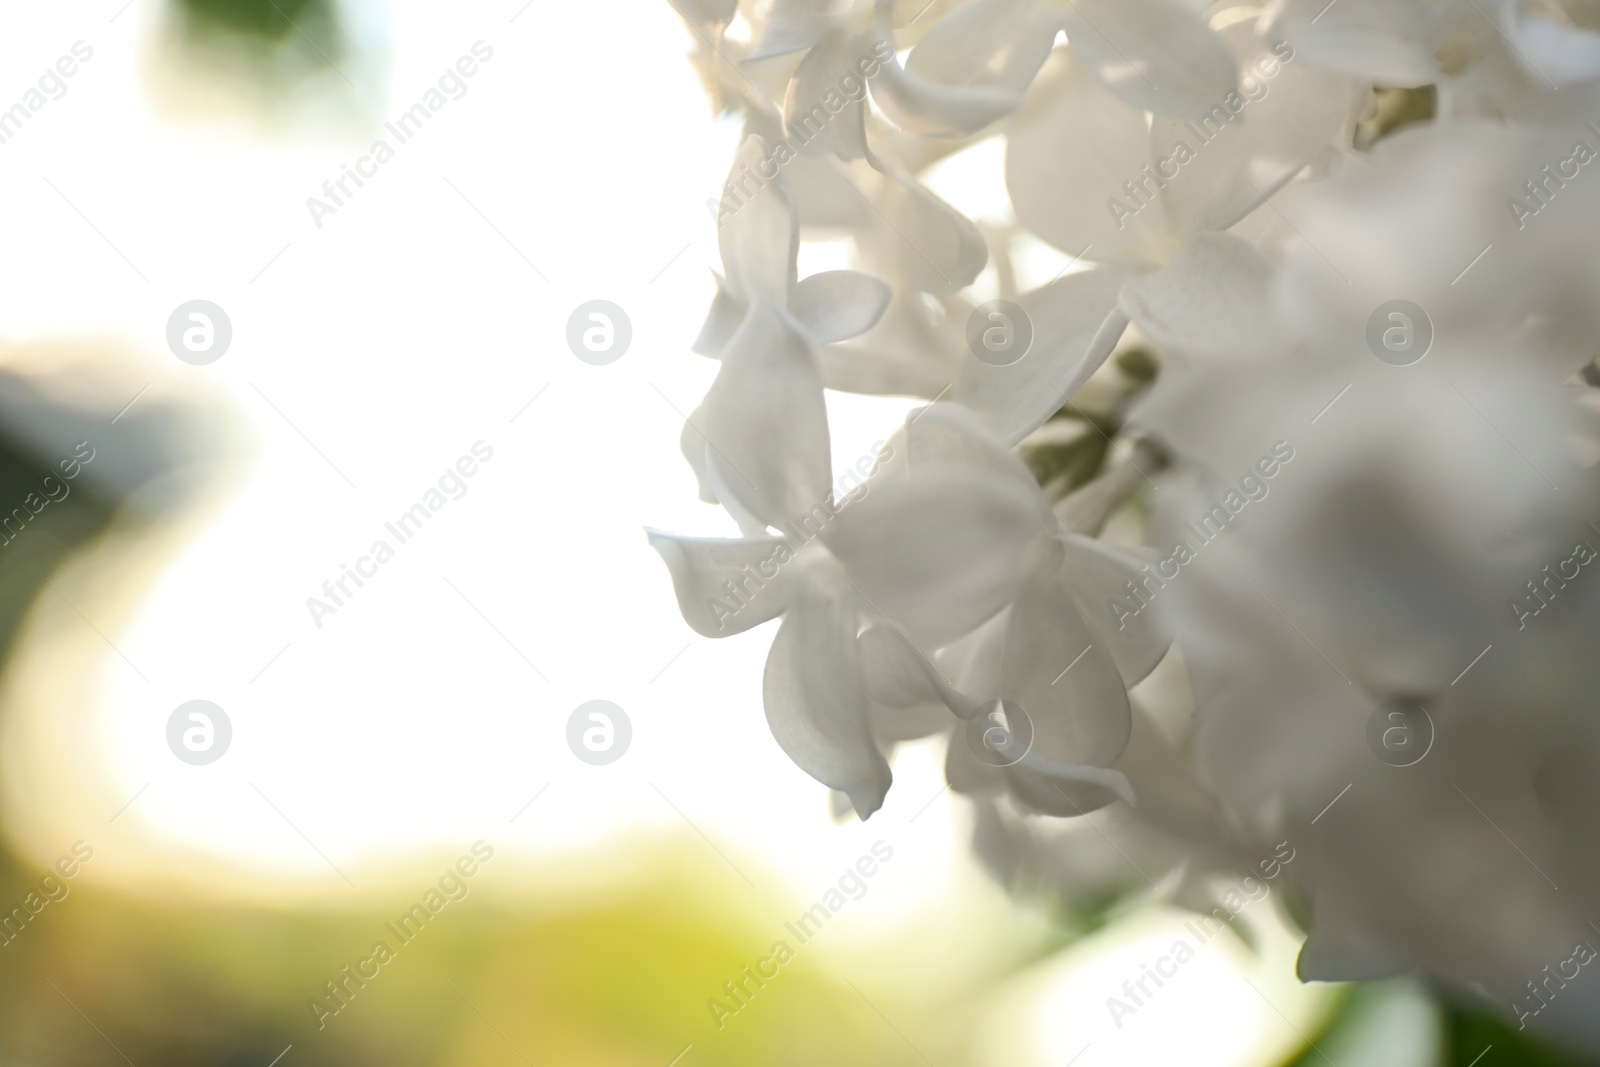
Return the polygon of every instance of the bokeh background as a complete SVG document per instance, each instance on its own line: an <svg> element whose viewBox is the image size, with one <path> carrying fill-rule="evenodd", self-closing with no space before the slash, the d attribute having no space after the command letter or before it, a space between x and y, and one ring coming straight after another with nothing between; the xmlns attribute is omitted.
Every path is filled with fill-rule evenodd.
<svg viewBox="0 0 1600 1067"><path fill-rule="evenodd" d="M0 126L0 190L9 209L0 266L0 513L17 506L83 441L95 459L0 549L0 917L25 911L0 938L0 1066L113 1065L873 1064L998 1065L1576 1063L1406 981L1359 988L1299 984L1292 971L1299 938L1270 902L1254 907L1132 1017L1113 1021L1105 1003L1184 934L1184 913L1129 900L1074 914L998 887L971 855L971 813L945 790L937 745L903 750L888 804L866 825L833 819L827 794L777 750L758 704L768 629L713 643L690 633L642 528L731 533L719 511L698 503L676 436L714 369L689 351L718 261L710 212L740 131L713 116L687 56L691 34L665 0L130 0L6 4L0 15L0 106L27 112ZM431 520L328 616L307 607L473 448L490 454ZM594 298L624 308L634 335L623 359L592 367L566 347L567 316ZM173 709L198 698L223 708L233 732L223 757L200 767L176 759L166 739ZM600 698L625 710L633 738L615 763L589 766L566 743L572 710ZM167 347L168 316L196 298L224 309L233 340L215 363L187 364ZM862 455L901 420L908 402L829 396L837 456ZM999 159L981 145L940 177L942 195L981 219L1007 210L983 201ZM804 945L788 929L875 849L892 855ZM307 208L382 138L396 151L329 213ZM781 940L796 953L740 1004L724 992ZM388 927L433 889L453 897L403 946ZM384 128L433 90L447 99L402 146ZM372 978L348 979L380 939L397 948ZM802 274L840 259L826 242L804 248Z"/></svg>

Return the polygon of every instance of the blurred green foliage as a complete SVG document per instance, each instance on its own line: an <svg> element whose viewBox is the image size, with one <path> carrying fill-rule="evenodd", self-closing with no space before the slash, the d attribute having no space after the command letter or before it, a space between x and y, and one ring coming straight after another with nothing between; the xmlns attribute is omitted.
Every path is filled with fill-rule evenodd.
<svg viewBox="0 0 1600 1067"><path fill-rule="evenodd" d="M1460 1005L1445 1004L1445 1024L1448 1046L1447 1067L1466 1067L1476 1061L1479 1067L1499 1067L1504 1064L1522 1067L1595 1067L1597 1061L1537 1040L1525 1031L1519 1031L1508 1021L1485 1011ZM1485 1049L1493 1049L1479 1060Z"/></svg>
<svg viewBox="0 0 1600 1067"><path fill-rule="evenodd" d="M1049 425L1054 426L1064 423L1083 425L1084 432L1068 441L1024 444L1021 455L1040 486L1053 498L1060 498L1089 482L1104 469L1113 441L1122 429L1123 414L1128 404L1157 377L1159 366L1153 353L1143 347L1133 347L1120 352L1113 362L1119 381L1112 411L1092 411L1074 402L1056 412Z"/></svg>
<svg viewBox="0 0 1600 1067"><path fill-rule="evenodd" d="M309 26L323 32L336 23L336 16L328 0L176 0L193 27L204 30L219 30L241 35L257 36L272 41L280 41L296 33L297 26L304 33Z"/></svg>
<svg viewBox="0 0 1600 1067"><path fill-rule="evenodd" d="M264 1067L292 1044L286 1067L524 1067L528 1064L663 1067L689 1045L684 1067L815 1064L908 1067L924 1060L885 1018L918 1036L939 1031L937 1012L864 983L861 993L819 964L818 949L803 950L719 1028L705 1003L785 933L749 919L677 858L694 848L685 841L663 844L649 878L634 878L597 900L532 905L480 888L442 912L320 1027L309 1001L382 938L397 943L383 926L407 909L405 896L336 910L306 906L256 907L174 898L158 900L123 897L80 877L0 951L0 1064L51 1067L248 1065ZM8 908L40 883L12 860L0 870L0 907ZM958 1050L940 1049L939 1067L968 1063Z"/></svg>
<svg viewBox="0 0 1600 1067"><path fill-rule="evenodd" d="M347 42L333 0L171 0L178 17L175 24L182 40L194 54L214 53L223 59L219 69L228 79L262 87L273 97L286 94L311 74L337 71L343 84L351 80L342 67L347 61Z"/></svg>
<svg viewBox="0 0 1600 1067"><path fill-rule="evenodd" d="M1419 1063L1414 1067L1596 1067L1596 1061L1521 1032L1504 1019L1478 1006L1470 1006L1444 998L1432 998L1440 1035L1440 1056L1433 1064ZM1330 1059L1342 1067L1360 1067L1366 1063L1399 1064L1398 1050L1391 1046L1397 1035L1380 1027L1366 1037L1379 1039L1377 1047L1364 1046L1357 1034L1387 1007L1386 1001L1394 996L1427 997L1426 990L1400 979L1348 985L1339 1005L1318 1032L1311 1034L1303 1051L1283 1067L1325 1067Z"/></svg>
<svg viewBox="0 0 1600 1067"><path fill-rule="evenodd" d="M1110 447L1110 438L1116 427L1102 426L1097 419L1086 427L1085 432L1069 442L1033 445L1024 448L1023 457L1039 485L1060 497L1087 483L1102 470Z"/></svg>
<svg viewBox="0 0 1600 1067"><path fill-rule="evenodd" d="M0 654L9 649L24 617L36 598L47 590L47 579L68 555L106 530L120 502L97 490L92 480L83 477L71 482L65 499L47 504L38 515L19 528L8 527L11 538L0 544ZM0 430L0 520L11 515L13 508L23 508L28 494L40 495L47 475L59 481L61 473L52 461L40 458L35 449Z"/></svg>

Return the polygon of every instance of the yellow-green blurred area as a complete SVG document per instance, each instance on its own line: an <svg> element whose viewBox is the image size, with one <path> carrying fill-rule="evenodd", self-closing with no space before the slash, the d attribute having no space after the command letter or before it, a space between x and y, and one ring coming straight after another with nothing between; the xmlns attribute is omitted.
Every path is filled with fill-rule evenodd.
<svg viewBox="0 0 1600 1067"><path fill-rule="evenodd" d="M630 880L588 899L542 899L537 872L485 865L471 890L401 940L394 925L433 885L426 870L402 873L366 907L280 909L221 905L204 899L131 899L74 878L0 949L0 1062L10 1067L117 1064L266 1065L288 1049L283 1062L401 1067L488 1067L521 1063L642 1067L682 1064L1057 1065L1092 1047L1079 1033L1052 1033L1052 1016L1074 1013L1068 1002L1090 995L1081 974L1108 968L1117 976L1134 973L1142 950L1088 953L1071 968L1055 957L1063 939L1045 934L1003 966L978 965L950 984L951 960L921 958L915 939L850 976L781 926L752 917L749 901L719 875L708 877L702 842L687 836L659 844L647 858L653 877ZM1225 1000L1203 1005L1211 1024L1183 1027L1161 1020L1166 1059L1122 1062L1213 1063L1216 1045L1254 1045L1232 1063L1465 1064L1455 1050L1496 1045L1524 1064L1577 1064L1532 1046L1503 1026L1464 1016L1445 1019L1420 988L1400 981L1324 996L1315 1010L1253 1034L1225 1034L1227 1028L1260 1023ZM0 881L0 899L21 903L42 879L9 862ZM776 939L791 942L798 953L764 983L747 976ZM1206 999L1212 977L1196 975L1194 986L1171 996ZM395 951L388 963L372 965L373 945L380 940ZM732 1016L708 1010L713 999L738 1008ZM743 982L743 1003L726 992L725 982Z"/></svg>
<svg viewBox="0 0 1600 1067"><path fill-rule="evenodd" d="M155 1064L266 1064L291 1044L294 1063L483 1067L502 1064L664 1065L686 1049L684 1064L908 1064L926 1062L895 1029L916 1033L939 1064L973 1062L962 1049L963 1006L918 1003L882 986L887 967L857 987L821 966L804 948L763 987L747 981L748 1005L716 1027L705 1003L767 950L784 932L730 919L729 901L691 872L694 841L664 843L657 858L658 877L620 887L595 901L543 907L513 899L537 893L478 890L446 908L403 945L389 926L416 900L393 894L387 906L326 912L231 908L200 900L128 900L96 888L73 886L66 898L50 903L0 951L0 1063L24 1065ZM363 984L346 973L381 940L396 948L394 958ZM19 901L39 883L12 866L0 883L2 899ZM328 982L343 983L344 1004L327 993ZM312 1009L313 997L339 1010L332 1015Z"/></svg>

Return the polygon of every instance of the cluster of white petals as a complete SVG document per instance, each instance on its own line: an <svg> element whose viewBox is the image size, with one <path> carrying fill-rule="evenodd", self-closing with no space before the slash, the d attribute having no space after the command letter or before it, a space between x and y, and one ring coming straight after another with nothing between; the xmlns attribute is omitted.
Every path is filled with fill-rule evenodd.
<svg viewBox="0 0 1600 1067"><path fill-rule="evenodd" d="M1143 894L1205 909L1214 884L1291 842L1284 901L1308 935L1299 966L1305 979L1349 980L1415 973L1546 1034L1600 1048L1600 977L1550 984L1600 933L1600 535L1600 4L1592 0L876 0L677 0L698 41L696 61L718 108L743 119L745 137L715 211L723 270L696 351L721 363L681 442L706 502L724 507L744 534L736 540L649 534L670 569L684 617L703 636L725 636L777 618L763 697L773 735L795 763L869 818L884 800L897 743L947 733L949 785L976 805L978 852L1010 884L1086 902ZM848 493L837 491L824 390L924 398ZM933 166L989 140L1003 142L1010 219L969 220L923 184ZM972 338L981 292L1010 302L1032 339L1019 359L992 360ZM801 239L848 239L859 269L797 276ZM1066 264L1048 284L1017 292L1018 260L1042 241Z"/></svg>

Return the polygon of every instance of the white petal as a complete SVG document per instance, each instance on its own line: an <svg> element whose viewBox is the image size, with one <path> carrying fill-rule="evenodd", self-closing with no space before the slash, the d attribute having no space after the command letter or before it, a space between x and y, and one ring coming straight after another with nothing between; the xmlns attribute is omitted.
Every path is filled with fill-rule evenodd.
<svg viewBox="0 0 1600 1067"><path fill-rule="evenodd" d="M852 229L869 226L875 217L872 209L850 177L847 167L822 145L813 143L800 150L783 168L785 179L790 186L804 227Z"/></svg>
<svg viewBox="0 0 1600 1067"><path fill-rule="evenodd" d="M943 698L930 664L890 625L878 623L861 632L858 642L863 682L869 701L869 715L874 735L883 746L916 739L950 729L957 722Z"/></svg>
<svg viewBox="0 0 1600 1067"><path fill-rule="evenodd" d="M1062 27L1061 13L1053 0L969 0L937 22L913 48L906 61L906 72L941 85L995 85L1020 93L1028 87L1049 54Z"/></svg>
<svg viewBox="0 0 1600 1067"><path fill-rule="evenodd" d="M942 705L960 719L970 718L979 704L959 691L933 662L916 649L904 635L889 623L877 623L862 632L859 642L863 676L867 691L871 699L886 706L900 708L934 704Z"/></svg>
<svg viewBox="0 0 1600 1067"><path fill-rule="evenodd" d="M1165 268L1130 282L1121 294L1120 305L1158 351L1198 358L1235 358L1279 354L1288 342L1287 333L1278 325L1269 289L1274 268L1253 245L1227 234L1205 232L1196 236Z"/></svg>
<svg viewBox="0 0 1600 1067"><path fill-rule="evenodd" d="M965 796L976 797L998 797L1006 793L1007 783L1003 770L980 760L968 745L962 733L958 730L947 745L945 774L952 791Z"/></svg>
<svg viewBox="0 0 1600 1067"><path fill-rule="evenodd" d="M732 21L737 8L737 0L670 0L674 8L685 18L702 27L723 26Z"/></svg>
<svg viewBox="0 0 1600 1067"><path fill-rule="evenodd" d="M1298 60L1395 87L1414 87L1438 81L1442 73L1434 55L1464 13L1458 12L1453 20L1446 6L1430 0L1341 0L1331 5L1325 0L1280 0L1268 10L1265 36L1274 41L1286 38Z"/></svg>
<svg viewBox="0 0 1600 1067"><path fill-rule="evenodd" d="M1021 707L1033 724L1033 743L1021 767L1062 778L1062 767L1081 766L1108 768L1124 750L1131 732L1131 717L1125 685L1105 639L1088 625L1069 587L1061 577L1031 583L1013 606L1005 636L1001 697Z"/></svg>
<svg viewBox="0 0 1600 1067"><path fill-rule="evenodd" d="M708 445L705 438L698 428L704 421L703 407L698 407L686 420L680 435L680 450L696 476L698 496L702 502L715 505L719 503L712 482L707 460Z"/></svg>
<svg viewBox="0 0 1600 1067"><path fill-rule="evenodd" d="M1170 741L1150 714L1136 700L1132 706L1132 730L1129 743L1114 766L1138 783L1139 816L1167 832L1190 842L1214 842L1225 838L1224 822L1213 794L1205 788L1188 753Z"/></svg>
<svg viewBox="0 0 1600 1067"><path fill-rule="evenodd" d="M1021 104L1021 93L1013 89L987 85L944 85L903 69L894 55L889 30L881 24L877 34L882 45L875 54L881 61L880 73L869 82L874 101L889 120L906 132L930 138L955 138L969 136L1016 110Z"/></svg>
<svg viewBox="0 0 1600 1067"><path fill-rule="evenodd" d="M747 309L745 303L730 293L724 279L713 271L718 290L699 334L691 347L697 354L714 357L718 357L742 321Z"/></svg>
<svg viewBox="0 0 1600 1067"><path fill-rule="evenodd" d="M871 213L870 207L846 181L844 166L827 144L820 141L804 143L786 134L783 114L756 110L746 114L744 134L762 137L772 148L772 158L781 170L782 177L798 212L801 227L853 227L865 224Z"/></svg>
<svg viewBox="0 0 1600 1067"><path fill-rule="evenodd" d="M778 744L801 769L829 787L847 793L860 818L866 819L880 807L891 782L889 767L875 745L869 726L866 699L862 687L856 640L857 613L849 596L819 586L809 588L784 617L769 654L764 675L764 701L768 723Z"/></svg>
<svg viewBox="0 0 1600 1067"><path fill-rule="evenodd" d="M773 0L755 50L746 60L753 61L810 49L825 37L833 28L835 0Z"/></svg>
<svg viewBox="0 0 1600 1067"><path fill-rule="evenodd" d="M729 291L743 302L764 298L782 307L795 280L798 243L798 220L792 201L775 165L767 163L770 150L760 137L749 137L738 150L729 177L730 189L725 192L717 237Z"/></svg>
<svg viewBox="0 0 1600 1067"><path fill-rule="evenodd" d="M1511 19L1509 37L1516 45L1513 52L1523 64L1531 78L1543 84L1547 78L1561 89L1600 77L1600 33L1528 12L1525 3L1519 3Z"/></svg>
<svg viewBox="0 0 1600 1067"><path fill-rule="evenodd" d="M920 739L948 731L954 721L945 707L936 703L928 703L906 707L892 707L873 702L869 704L869 720L873 736L883 748L888 749L897 744Z"/></svg>
<svg viewBox="0 0 1600 1067"><path fill-rule="evenodd" d="M908 176L888 173L877 200L874 218L880 224L876 240L899 253L904 281L920 290L936 294L953 293L970 285L988 262L988 247L981 233L970 220Z"/></svg>
<svg viewBox="0 0 1600 1067"><path fill-rule="evenodd" d="M1050 550L1034 498L1020 488L957 468L938 468L871 487L868 493L845 508L822 533L824 543L845 566L853 584L873 608L887 615L919 648L937 648L963 635L1005 607L1019 592L1029 573Z"/></svg>
<svg viewBox="0 0 1600 1067"><path fill-rule="evenodd" d="M1102 83L1134 107L1161 115L1196 119L1234 90L1237 73L1232 53L1191 9L1176 0L1069 0L1064 9L1069 42L1080 62Z"/></svg>
<svg viewBox="0 0 1600 1067"><path fill-rule="evenodd" d="M870 34L834 34L815 47L804 57L788 86L784 101L784 124L787 142L793 147L802 147L808 152L828 152L845 161L861 159L867 154L865 131L865 99L868 81L861 72L867 64L878 65L872 49L876 39Z"/></svg>
<svg viewBox="0 0 1600 1067"><path fill-rule="evenodd" d="M1111 353L1129 319L1116 305L1125 276L1114 271L1096 270L1069 275L1015 299L1030 319L1034 340L1022 360L999 368L968 355L954 389L955 399L974 409L1001 438L1010 444L1021 440L1060 410Z"/></svg>
<svg viewBox="0 0 1600 1067"><path fill-rule="evenodd" d="M717 376L705 398L702 430L708 441L707 465L719 498L732 509L734 501L766 524L778 526L829 501L831 478L829 433L816 350L797 322L779 309L760 301L753 304L743 324L728 344Z"/></svg>
<svg viewBox="0 0 1600 1067"><path fill-rule="evenodd" d="M895 395L931 398L945 391L955 375L965 346L929 312L919 293L902 286L902 291L893 294L883 317L870 331L844 344L830 345L822 350L825 383L829 389L872 395Z"/></svg>
<svg viewBox="0 0 1600 1067"><path fill-rule="evenodd" d="M1349 167L1325 180L1296 185L1297 199L1284 206L1304 240L1287 256L1275 287L1281 313L1302 335L1330 348L1347 338L1359 349L1364 326L1375 308L1398 291L1428 312L1438 344L1462 342L1485 352L1500 348L1508 360L1539 334L1526 332L1536 322L1556 324L1553 335L1589 339L1589 355L1600 323L1600 305L1594 300L1600 263L1594 252L1592 220L1600 215L1600 186L1587 171L1571 179L1576 129L1541 130L1497 120L1420 125L1399 131L1375 145L1370 168ZM1533 357L1554 376L1563 380L1588 361L1562 343ZM1533 218L1525 183L1536 180L1555 197ZM1570 178L1550 180L1559 166ZM1347 283L1330 272L1333 263Z"/></svg>
<svg viewBox="0 0 1600 1067"><path fill-rule="evenodd" d="M914 469L936 464L960 464L971 465L1009 482L1035 498L1045 525L1054 528L1056 520L1032 473L1016 452L1009 448L974 411L958 403L937 403L908 414L904 435L910 468Z"/></svg>
<svg viewBox="0 0 1600 1067"><path fill-rule="evenodd" d="M1126 776L1114 769L1055 763L1031 753L1019 763L1005 769L1005 777L1013 795L1038 812L1061 817L1082 816L1119 801L1132 805L1137 804L1134 791Z"/></svg>
<svg viewBox="0 0 1600 1067"><path fill-rule="evenodd" d="M1128 687L1142 681L1159 663L1172 643L1172 628L1163 611L1153 602L1164 582L1156 568L1161 556L1153 550L1111 545L1092 538L1066 534L1061 577L1097 638L1108 650ZM1139 604L1127 591L1126 582L1132 581L1153 604L1129 615ZM1149 566L1156 577L1148 579L1144 567ZM1122 605L1123 611L1115 610L1114 604Z"/></svg>
<svg viewBox="0 0 1600 1067"><path fill-rule="evenodd" d="M1236 53L1244 70L1253 72L1237 95L1216 102L1209 120L1192 122L1158 119L1151 128L1150 154L1156 172L1160 197L1179 234L1226 229L1247 215L1328 147L1354 117L1359 85L1347 76L1318 68L1299 58L1284 62L1269 43L1255 34L1251 23L1241 21L1219 32Z"/></svg>
<svg viewBox="0 0 1600 1067"><path fill-rule="evenodd" d="M890 624L878 622L861 633L859 643L863 677L868 695L875 701L891 707L908 707L940 700L922 656Z"/></svg>
<svg viewBox="0 0 1600 1067"><path fill-rule="evenodd" d="M788 607L796 580L793 571L785 566L791 559L791 551L781 539L768 537L735 539L685 537L647 528L648 540L668 565L684 619L701 636L719 637L742 632L778 616Z"/></svg>
<svg viewBox="0 0 1600 1067"><path fill-rule="evenodd" d="M1112 95L1063 52L1054 57L1011 126L1007 144L1006 182L1019 222L1042 239L1070 255L1098 262L1149 268L1165 261L1178 247L1161 201L1152 194L1136 202L1127 197L1124 182L1137 182L1151 162L1147 116Z"/></svg>
<svg viewBox="0 0 1600 1067"><path fill-rule="evenodd" d="M880 320L893 292L887 283L871 275L849 270L836 270L811 275L800 281L789 299L789 310L808 330L819 344L838 342L860 335L873 327Z"/></svg>

